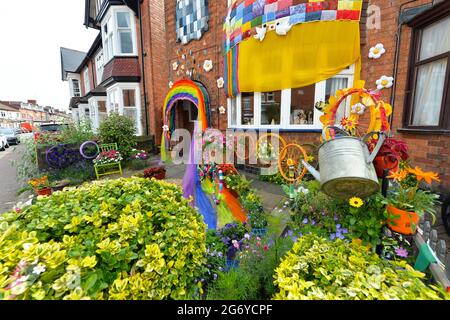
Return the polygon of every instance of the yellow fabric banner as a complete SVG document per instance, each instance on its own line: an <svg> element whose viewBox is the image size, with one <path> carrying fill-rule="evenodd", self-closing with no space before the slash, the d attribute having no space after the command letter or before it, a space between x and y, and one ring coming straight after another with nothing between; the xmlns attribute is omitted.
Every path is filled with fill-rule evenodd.
<svg viewBox="0 0 450 320"><path fill-rule="evenodd" d="M238 79L240 92L265 92L291 88L297 88L307 86L332 77L355 62L355 81L359 80L361 59L360 44L360 26L359 21L321 21L300 24L293 26L286 36L281 36L274 32L267 32L263 42L253 38L239 43L238 69Z"/></svg>

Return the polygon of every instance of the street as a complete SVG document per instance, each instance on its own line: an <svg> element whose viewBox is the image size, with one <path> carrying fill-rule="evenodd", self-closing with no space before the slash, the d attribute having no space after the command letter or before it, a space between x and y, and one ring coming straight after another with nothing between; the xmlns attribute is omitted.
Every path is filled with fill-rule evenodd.
<svg viewBox="0 0 450 320"><path fill-rule="evenodd" d="M17 192L20 188L20 185L17 180L16 169L11 165L11 161L18 159L19 155L18 151L24 147L24 145L17 146L12 146L4 151L0 153L0 213L10 210L17 203L18 199Z"/></svg>

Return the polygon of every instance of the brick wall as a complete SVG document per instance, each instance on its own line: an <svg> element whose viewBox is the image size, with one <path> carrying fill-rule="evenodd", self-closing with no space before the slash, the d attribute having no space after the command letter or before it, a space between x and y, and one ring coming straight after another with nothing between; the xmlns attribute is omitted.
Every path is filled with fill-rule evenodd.
<svg viewBox="0 0 450 320"><path fill-rule="evenodd" d="M398 138L405 140L409 146L412 163L421 167L426 170L437 171L441 177L442 183L440 188L444 191L450 192L450 164L449 160L450 152L450 137L437 134L402 133L397 131L398 128L402 128L407 87L408 68L411 39L411 30L407 25L402 26L402 31L400 53L398 72L396 76L393 75L396 42L397 26L400 6L409 1L403 0L397 1L387 0L371 0L369 4L381 7L381 30L368 30L367 35L367 44L362 46L363 65L362 72L362 79L366 79L366 87L376 88L375 81L383 75L393 76L397 82L396 94L395 95L392 132ZM378 43L383 43L387 51L380 60L372 60L367 57L370 47ZM405 5L404 8L410 8L430 3L430 0L419 0L412 3ZM392 90L382 90L382 97L384 101L391 101Z"/></svg>

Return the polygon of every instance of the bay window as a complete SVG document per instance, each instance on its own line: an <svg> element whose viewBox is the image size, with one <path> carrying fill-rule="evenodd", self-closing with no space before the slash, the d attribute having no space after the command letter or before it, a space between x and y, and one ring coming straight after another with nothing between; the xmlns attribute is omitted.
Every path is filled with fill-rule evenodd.
<svg viewBox="0 0 450 320"><path fill-rule="evenodd" d="M103 20L102 27L102 34L104 53L104 62L106 63L111 60L115 56L137 56L137 46L136 41L137 41L135 21L132 11L129 8L113 6Z"/></svg>
<svg viewBox="0 0 450 320"><path fill-rule="evenodd" d="M142 132L141 117L140 96L140 92L139 83L120 83L108 88L107 95L107 111L108 115L114 112L125 116L129 118L134 122L136 129L136 134L141 136Z"/></svg>
<svg viewBox="0 0 450 320"><path fill-rule="evenodd" d="M311 85L300 88L293 88L270 92L241 93L235 98L228 99L228 127L233 128L295 130L319 130L323 127L320 121L321 112L315 108L316 102L323 101L327 101L331 95L335 95L337 90L347 88L353 85L354 73L354 65L345 69L333 78ZM339 124L341 118L349 114L350 106L350 97L338 110L336 123Z"/></svg>
<svg viewBox="0 0 450 320"><path fill-rule="evenodd" d="M450 5L446 4L447 9L441 10L437 8L429 14L422 18L419 17L413 24L412 51L409 75L408 87L410 94L406 100L406 113L404 126L409 129L414 130L427 130L431 131L450 130L450 80Z"/></svg>

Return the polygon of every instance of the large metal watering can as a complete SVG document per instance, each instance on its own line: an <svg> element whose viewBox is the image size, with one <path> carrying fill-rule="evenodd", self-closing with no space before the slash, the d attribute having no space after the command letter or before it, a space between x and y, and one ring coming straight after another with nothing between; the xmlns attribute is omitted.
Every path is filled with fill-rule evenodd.
<svg viewBox="0 0 450 320"><path fill-rule="evenodd" d="M324 143L320 146L318 155L319 161L320 173L313 167L303 160L302 163L307 169L321 184L321 190L326 194L332 197L344 199L348 199L352 197L359 197L363 198L371 195L377 192L380 187L375 169L373 163L374 159L384 142L386 138L385 134L372 132L361 138L350 136L343 130L337 127L326 127L323 131L323 138ZM365 141L374 134L379 134L379 139L376 146L371 154ZM326 135L327 129L332 129L342 134L327 142Z"/></svg>

